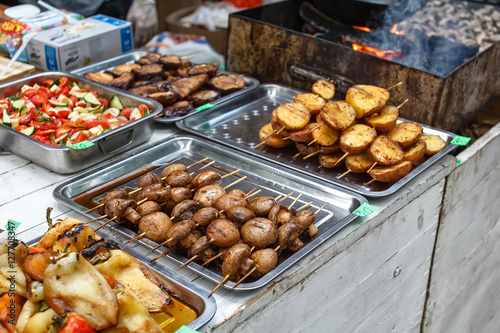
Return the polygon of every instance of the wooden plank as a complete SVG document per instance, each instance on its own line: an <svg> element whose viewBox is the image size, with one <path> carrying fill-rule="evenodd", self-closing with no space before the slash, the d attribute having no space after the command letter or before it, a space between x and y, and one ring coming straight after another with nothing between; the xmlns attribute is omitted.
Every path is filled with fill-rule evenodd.
<svg viewBox="0 0 500 333"><path fill-rule="evenodd" d="M211 328L213 332L251 332L259 331L302 332L305 327L314 332L350 332L358 329L362 331L370 327L388 328L397 327L398 331L418 331L423 309L428 278L428 272L438 219L443 181L425 192L381 224L371 229L362 237L351 245L337 253L336 244L331 244L318 255L298 263L301 267L300 273L307 272L306 276L297 280L295 274L287 276L241 307L229 320ZM320 267L315 267L314 262L323 258L330 259ZM398 265L402 269L400 275L394 279L393 275ZM270 313L276 314L271 321L265 319ZM426 202L426 209L421 208Z"/></svg>
<svg viewBox="0 0 500 333"><path fill-rule="evenodd" d="M32 65L24 63L17 61L15 61L9 69L5 75L0 75L0 82L5 82L31 74L36 72L36 68ZM10 60L10 58L0 57L0 74L5 69L8 64Z"/></svg>

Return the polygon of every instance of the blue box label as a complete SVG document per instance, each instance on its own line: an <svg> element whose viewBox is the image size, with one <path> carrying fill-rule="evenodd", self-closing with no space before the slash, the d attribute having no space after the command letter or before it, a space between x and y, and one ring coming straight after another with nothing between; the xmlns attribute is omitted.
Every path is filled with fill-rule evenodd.
<svg viewBox="0 0 500 333"><path fill-rule="evenodd" d="M131 27L125 27L120 30L121 37L121 41L122 53L124 53L132 50L133 48L132 32Z"/></svg>
<svg viewBox="0 0 500 333"><path fill-rule="evenodd" d="M47 70L52 71L57 71L59 68L57 60L57 53L55 48L47 45L45 45L45 52L46 64Z"/></svg>
<svg viewBox="0 0 500 333"><path fill-rule="evenodd" d="M107 16L100 14L102 15L97 15L90 17L90 18L111 24L115 26L120 26L125 25L129 22Z"/></svg>

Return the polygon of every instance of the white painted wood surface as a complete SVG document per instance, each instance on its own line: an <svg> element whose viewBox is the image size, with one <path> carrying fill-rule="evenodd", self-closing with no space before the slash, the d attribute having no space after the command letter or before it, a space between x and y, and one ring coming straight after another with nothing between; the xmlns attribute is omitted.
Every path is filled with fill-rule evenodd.
<svg viewBox="0 0 500 333"><path fill-rule="evenodd" d="M500 124L497 124L494 128L456 157L462 161L458 167L448 176L445 193L431 276L424 327L424 332L500 332L500 185Z"/></svg>
<svg viewBox="0 0 500 333"><path fill-rule="evenodd" d="M419 332L423 313L430 266L445 183L444 179L457 165L453 156L446 156L390 197L370 200L371 204L379 206L380 210L372 216L357 219L278 277L267 286L255 291L239 292L221 289L215 293L218 309L213 319L199 330L203 332L305 332L390 332ZM52 218L76 217L86 221L86 217L70 210L53 199L52 192L55 187L73 176L55 174L13 155L0 155L0 214L5 220L10 219L22 222L19 232L21 239L28 240L40 235L47 229L45 223L45 209L53 206ZM209 291L216 285L184 268L177 273ZM158 125L149 143L165 138L177 132L176 127ZM162 258L158 263L175 270L178 265ZM400 275L393 277L398 266L401 270Z"/></svg>

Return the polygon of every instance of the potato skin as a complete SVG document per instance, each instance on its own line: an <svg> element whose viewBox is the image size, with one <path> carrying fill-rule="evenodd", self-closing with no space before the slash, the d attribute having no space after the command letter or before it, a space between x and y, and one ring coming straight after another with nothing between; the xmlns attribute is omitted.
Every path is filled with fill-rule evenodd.
<svg viewBox="0 0 500 333"><path fill-rule="evenodd" d="M440 136L436 135L423 135L422 138L426 143L426 155L430 155L431 156L437 153L446 147L446 143Z"/></svg>
<svg viewBox="0 0 500 333"><path fill-rule="evenodd" d="M342 132L340 136L340 145L342 150L346 153L353 154L360 153L368 149L375 139L377 135L376 130L366 125L360 124L356 124L351 126L347 129Z"/></svg>
<svg viewBox="0 0 500 333"><path fill-rule="evenodd" d="M407 149L417 142L421 137L423 133L423 129L420 125L413 123L398 123L392 130L387 133L388 136L400 145L403 149Z"/></svg>
<svg viewBox="0 0 500 333"><path fill-rule="evenodd" d="M372 159L380 165L393 165L403 161L405 153L398 143L397 143L388 136L383 135L377 137L372 144L368 150L369 153Z"/></svg>
<svg viewBox="0 0 500 333"><path fill-rule="evenodd" d="M412 162L413 164L417 163L422 159L426 152L426 146L427 148L426 142L422 139L421 139L411 147L406 151L405 150L405 155L404 160Z"/></svg>
<svg viewBox="0 0 500 333"><path fill-rule="evenodd" d="M369 172L370 176L378 181L383 182L394 182L402 178L410 172L412 167L412 162L408 161L403 161L395 165L379 167L374 168Z"/></svg>
<svg viewBox="0 0 500 333"><path fill-rule="evenodd" d="M366 123L377 130L378 132L382 133L386 133L392 130L396 126L398 117L399 117L399 112L396 106L390 106L386 105L379 113L370 117L366 118Z"/></svg>

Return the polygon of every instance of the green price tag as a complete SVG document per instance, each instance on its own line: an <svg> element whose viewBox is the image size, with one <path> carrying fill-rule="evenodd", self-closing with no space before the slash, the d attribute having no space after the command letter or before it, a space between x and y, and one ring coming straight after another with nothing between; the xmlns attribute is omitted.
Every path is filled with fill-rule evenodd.
<svg viewBox="0 0 500 333"><path fill-rule="evenodd" d="M452 139L453 140L449 143L458 145L463 146L467 145L470 141L471 139L470 137L466 137L458 135L457 135Z"/></svg>
<svg viewBox="0 0 500 333"><path fill-rule="evenodd" d="M209 109L215 106L216 105L214 105L210 103L206 103L206 104L200 106L195 109L198 111L202 111L208 109Z"/></svg>
<svg viewBox="0 0 500 333"><path fill-rule="evenodd" d="M353 214L357 215L362 217L370 215L379 210L379 207L371 205L367 203L364 203L354 211L353 210Z"/></svg>
<svg viewBox="0 0 500 333"><path fill-rule="evenodd" d="M188 327L184 325L182 327L178 329L175 333L199 333L199 332Z"/></svg>
<svg viewBox="0 0 500 333"><path fill-rule="evenodd" d="M6 230L11 233L15 231L20 225L22 223L14 221L9 219L6 225L5 226Z"/></svg>
<svg viewBox="0 0 500 333"><path fill-rule="evenodd" d="M80 142L66 147L70 149L75 149L79 150L88 148L95 145L91 142L87 140Z"/></svg>

